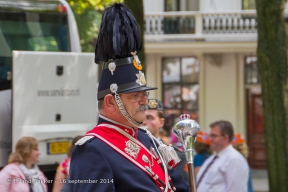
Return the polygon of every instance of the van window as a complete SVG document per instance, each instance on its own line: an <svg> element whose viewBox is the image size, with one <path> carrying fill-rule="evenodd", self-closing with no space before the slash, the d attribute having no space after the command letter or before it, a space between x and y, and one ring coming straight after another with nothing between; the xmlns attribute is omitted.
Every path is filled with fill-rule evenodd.
<svg viewBox="0 0 288 192"><path fill-rule="evenodd" d="M12 50L42 51L71 51L69 43L69 33L67 15L65 12L49 11L42 11L34 12L36 11L13 10L0 10L0 78L0 82L4 83L7 79L7 72L11 71L12 59ZM1 91L1 84L0 89Z"/></svg>

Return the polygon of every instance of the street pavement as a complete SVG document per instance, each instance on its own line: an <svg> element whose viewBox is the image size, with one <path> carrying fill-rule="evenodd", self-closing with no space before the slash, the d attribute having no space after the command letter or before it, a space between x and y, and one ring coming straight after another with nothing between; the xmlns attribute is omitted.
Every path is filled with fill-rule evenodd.
<svg viewBox="0 0 288 192"><path fill-rule="evenodd" d="M254 192L269 192L269 190L268 175L267 170L260 170L252 169L251 172L253 186Z"/></svg>

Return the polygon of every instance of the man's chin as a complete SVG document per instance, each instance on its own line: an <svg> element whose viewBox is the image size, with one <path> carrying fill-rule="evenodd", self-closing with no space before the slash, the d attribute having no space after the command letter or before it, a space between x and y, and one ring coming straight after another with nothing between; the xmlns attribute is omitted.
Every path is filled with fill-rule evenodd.
<svg viewBox="0 0 288 192"><path fill-rule="evenodd" d="M210 149L214 151L215 151L215 147L210 144Z"/></svg>
<svg viewBox="0 0 288 192"><path fill-rule="evenodd" d="M145 116L144 118L138 117L137 116L134 120L141 124L145 121Z"/></svg>

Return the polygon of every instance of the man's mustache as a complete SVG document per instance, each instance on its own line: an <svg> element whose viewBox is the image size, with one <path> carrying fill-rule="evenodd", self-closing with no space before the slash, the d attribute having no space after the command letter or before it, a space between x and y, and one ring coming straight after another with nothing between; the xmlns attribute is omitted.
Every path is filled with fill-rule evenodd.
<svg viewBox="0 0 288 192"><path fill-rule="evenodd" d="M148 106L146 105L141 105L137 110L136 112L144 111L148 110Z"/></svg>

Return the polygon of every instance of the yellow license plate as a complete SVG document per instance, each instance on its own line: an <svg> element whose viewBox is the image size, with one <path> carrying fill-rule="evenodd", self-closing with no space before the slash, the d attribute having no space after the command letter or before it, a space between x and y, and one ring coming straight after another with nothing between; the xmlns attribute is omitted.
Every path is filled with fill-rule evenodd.
<svg viewBox="0 0 288 192"><path fill-rule="evenodd" d="M68 142L51 142L47 143L47 154L66 154L67 152L68 147L69 149L70 143L70 142L66 141Z"/></svg>

